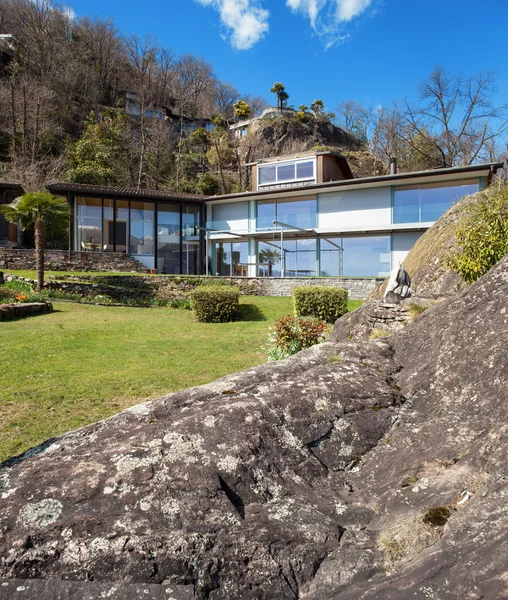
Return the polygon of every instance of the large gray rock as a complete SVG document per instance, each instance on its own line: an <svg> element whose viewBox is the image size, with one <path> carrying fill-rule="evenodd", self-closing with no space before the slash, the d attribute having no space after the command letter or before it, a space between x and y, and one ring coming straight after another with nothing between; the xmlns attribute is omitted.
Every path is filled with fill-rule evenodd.
<svg viewBox="0 0 508 600"><path fill-rule="evenodd" d="M506 531L507 527L506 402L508 383L508 262L508 257L458 298L432 307L402 331L378 342L327 342L279 363L268 364L124 411L115 417L68 434L1 466L0 577L21 579L92 580L99 583L193 585L196 598L302 598L318 600L325 598L507 598Z"/></svg>

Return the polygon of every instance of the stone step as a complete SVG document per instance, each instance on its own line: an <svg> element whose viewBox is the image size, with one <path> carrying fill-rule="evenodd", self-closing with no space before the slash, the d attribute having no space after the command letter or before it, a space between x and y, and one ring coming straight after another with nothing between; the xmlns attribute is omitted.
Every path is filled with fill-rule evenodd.
<svg viewBox="0 0 508 600"><path fill-rule="evenodd" d="M192 600L194 596L193 586L145 584L132 584L120 582L114 582L66 581L50 579L5 579L0 581L0 600L114 600Z"/></svg>

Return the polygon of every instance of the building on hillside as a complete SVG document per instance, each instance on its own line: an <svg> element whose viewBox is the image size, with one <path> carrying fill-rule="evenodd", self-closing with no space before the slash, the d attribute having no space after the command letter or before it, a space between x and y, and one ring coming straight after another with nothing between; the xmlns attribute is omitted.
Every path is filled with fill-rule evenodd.
<svg viewBox="0 0 508 600"><path fill-rule="evenodd" d="M305 153L298 155L263 160L251 165L252 191L244 193L206 198L208 249L211 274L218 275L293 277L298 276L387 276L392 268L404 259L417 240L454 202L487 186L496 170L502 167L502 163L486 164L409 173L398 173L382 176L354 179L344 158L336 153Z"/></svg>
<svg viewBox="0 0 508 600"><path fill-rule="evenodd" d="M270 107L265 109L264 109L261 115L252 117L248 119L245 119L231 123L229 126L230 131L232 131L237 138L243 138L246 134L250 126L261 119L269 119L282 116L295 117L297 111L292 108L284 108L280 109L275 107Z"/></svg>
<svg viewBox="0 0 508 600"><path fill-rule="evenodd" d="M182 133L184 137L201 128L211 132L215 126L211 119L203 118L195 118L184 115L177 114L173 110L175 102L173 102L171 107L153 105L144 110L145 117L167 121L173 125L177 131ZM141 106L136 94L128 91L125 95L125 111L127 115L134 116L140 116L141 112Z"/></svg>
<svg viewBox="0 0 508 600"><path fill-rule="evenodd" d="M52 193L66 195L72 208L73 219L70 234L70 248L76 251L129 253L149 269L156 269L159 273L254 277L303 277L307 276L384 277L404 258L420 236L459 198L485 188L502 163L494 163L408 173L393 173L382 176L354 179L346 159L335 152L307 152L261 160L250 165L252 189L247 192L210 197L179 193L58 183L47 187Z"/></svg>

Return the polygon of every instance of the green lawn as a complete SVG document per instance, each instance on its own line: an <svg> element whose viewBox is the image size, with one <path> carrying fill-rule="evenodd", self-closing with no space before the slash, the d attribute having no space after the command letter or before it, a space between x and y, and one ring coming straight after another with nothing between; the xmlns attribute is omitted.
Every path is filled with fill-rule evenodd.
<svg viewBox="0 0 508 600"><path fill-rule="evenodd" d="M54 301L55 313L21 320L0 323L0 349L2 357L2 383L0 391L0 460L19 453L53 436L111 415L130 405L180 389L205 383L227 374L264 362L265 358L259 351L274 320L293 311L290 297L261 297L243 296L241 300L242 320L224 324L207 324L195 322L191 311L162 308L149 309L143 308L107 307ZM362 303L351 300L350 310Z"/></svg>

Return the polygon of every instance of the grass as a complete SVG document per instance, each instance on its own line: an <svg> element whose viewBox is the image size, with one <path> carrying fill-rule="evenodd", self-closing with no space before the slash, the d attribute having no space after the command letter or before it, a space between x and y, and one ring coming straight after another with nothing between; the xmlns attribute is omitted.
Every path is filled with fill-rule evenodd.
<svg viewBox="0 0 508 600"><path fill-rule="evenodd" d="M373 328L369 336L369 340L374 340L390 336L390 332L380 328Z"/></svg>
<svg viewBox="0 0 508 600"><path fill-rule="evenodd" d="M240 300L240 320L223 324L197 323L190 311L162 308L153 309L86 305L68 302L54 302L55 313L20 320L1 322L0 350L2 357L2 385L0 391L0 460L19 453L51 437L109 416L131 405L181 389L206 383L225 375L264 362L266 358L258 350L266 341L268 329L276 319L292 312L292 299L288 297L264 297L242 296Z"/></svg>

